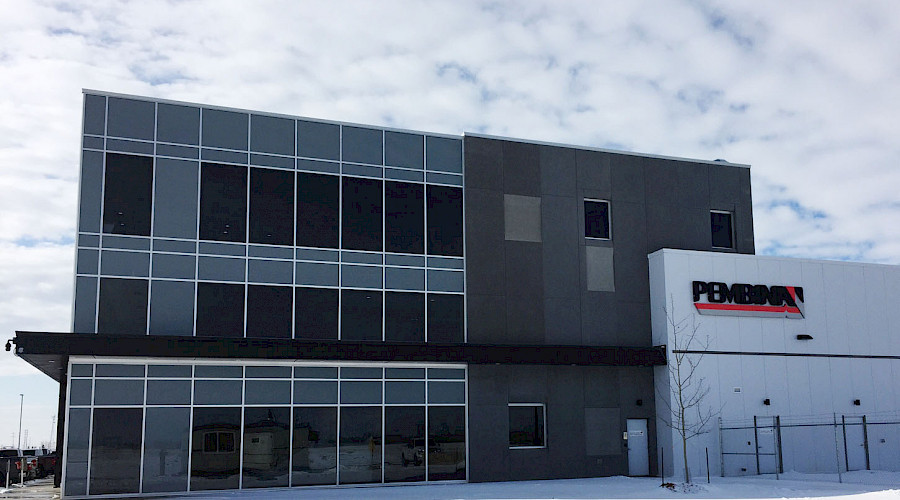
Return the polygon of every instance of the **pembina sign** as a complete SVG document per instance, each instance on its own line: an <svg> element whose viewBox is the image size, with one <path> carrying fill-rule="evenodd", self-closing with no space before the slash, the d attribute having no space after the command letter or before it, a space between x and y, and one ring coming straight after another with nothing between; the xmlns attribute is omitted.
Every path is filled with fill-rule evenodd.
<svg viewBox="0 0 900 500"><path fill-rule="evenodd" d="M693 302L699 314L708 315L723 315L753 317L783 318L802 319L804 315L803 306L804 300L802 287L735 283L730 285L721 282L692 281Z"/></svg>

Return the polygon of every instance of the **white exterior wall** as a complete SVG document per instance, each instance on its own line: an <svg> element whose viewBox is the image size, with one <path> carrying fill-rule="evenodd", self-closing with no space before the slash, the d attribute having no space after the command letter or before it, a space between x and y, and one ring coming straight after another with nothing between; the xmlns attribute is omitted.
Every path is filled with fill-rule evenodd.
<svg viewBox="0 0 900 500"><path fill-rule="evenodd" d="M900 266L795 259L663 249L649 256L653 341L655 345L667 344L667 356L672 362L673 328L668 324L664 307L674 312L675 319L696 321L700 329L698 337L709 338L709 351L724 351L743 354L705 354L698 370L711 389L703 404L717 412L726 423L742 420L752 425L753 417L782 417L782 423L803 421L830 422L834 417L866 415L868 419L900 421L900 303ZM693 305L691 281L803 286L806 316L801 319L698 315ZM844 458L814 450L810 442L837 441L831 426L782 433L784 471L835 471L837 462L844 468ZM900 465L900 426L868 426L871 469L898 469ZM704 447L709 449L711 474L718 475L721 469L718 423L714 420L706 433L688 442L690 470L693 476L706 475ZM659 446L664 448L666 476L683 474L680 436L658 419ZM756 472L755 456L729 456L725 466L727 475ZM669 377L666 367L656 367L657 411L664 414ZM798 353L824 355L895 356L891 359L814 356L764 355L760 353ZM772 435L760 436L760 450L772 451ZM741 443L727 443L732 450L754 438L752 429ZM813 340L797 340L798 333L811 335ZM744 450L753 453L753 445ZM771 405L762 404L767 397Z"/></svg>

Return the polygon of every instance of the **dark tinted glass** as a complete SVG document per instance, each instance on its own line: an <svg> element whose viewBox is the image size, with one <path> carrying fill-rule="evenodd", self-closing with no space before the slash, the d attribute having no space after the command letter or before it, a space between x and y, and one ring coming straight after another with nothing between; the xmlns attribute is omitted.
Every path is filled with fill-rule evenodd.
<svg viewBox="0 0 900 500"><path fill-rule="evenodd" d="M343 177L342 214L342 247L346 249L378 251L382 251L382 181L361 178Z"/></svg>
<svg viewBox="0 0 900 500"><path fill-rule="evenodd" d="M246 242L247 192L247 167L203 163L201 170L200 221L199 233L201 239L223 241Z"/></svg>
<svg viewBox="0 0 900 500"><path fill-rule="evenodd" d="M194 385L193 402L197 405L239 405L242 401L242 381L238 380L195 380Z"/></svg>
<svg viewBox="0 0 900 500"><path fill-rule="evenodd" d="M112 153L107 153L104 190L103 233L150 236L153 171L153 161L151 157L137 156Z"/></svg>
<svg viewBox="0 0 900 500"><path fill-rule="evenodd" d="M539 406L509 406L509 430L510 434L509 439L510 447L521 447L544 446L544 432L543 407Z"/></svg>
<svg viewBox="0 0 900 500"><path fill-rule="evenodd" d="M67 495L82 495L86 493L87 469L90 438L90 427L91 409L72 409L68 411L67 447L65 452L67 464L67 472L65 482L65 490Z"/></svg>
<svg viewBox="0 0 900 500"><path fill-rule="evenodd" d="M341 340L370 341L382 341L382 292L359 290L350 290L344 289L341 293Z"/></svg>
<svg viewBox="0 0 900 500"><path fill-rule="evenodd" d="M96 369L95 376L100 377L144 377L145 371L144 365L122 364L97 364Z"/></svg>
<svg viewBox="0 0 900 500"><path fill-rule="evenodd" d="M296 245L301 246L332 248L337 248L339 241L339 216L340 204L339 177L327 175L303 173L297 173L297 226Z"/></svg>
<svg viewBox="0 0 900 500"><path fill-rule="evenodd" d="M278 245L293 245L294 227L294 172L269 169L250 168L250 199L249 232L250 242Z"/></svg>
<svg viewBox="0 0 900 500"><path fill-rule="evenodd" d="M199 108L159 103L157 111L157 140L161 142L169 142L195 145L199 142L200 118Z"/></svg>
<svg viewBox="0 0 900 500"><path fill-rule="evenodd" d="M429 185L427 189L428 247L428 253L435 255L463 256L462 200L462 188Z"/></svg>
<svg viewBox="0 0 900 500"><path fill-rule="evenodd" d="M385 482L425 481L425 407L385 407Z"/></svg>
<svg viewBox="0 0 900 500"><path fill-rule="evenodd" d="M247 380L245 383L245 396L244 403L248 405L265 404L272 405L291 404L291 382L287 380Z"/></svg>
<svg viewBox="0 0 900 500"><path fill-rule="evenodd" d="M293 417L292 474L292 486L323 484L336 484L337 408L313 408L295 407Z"/></svg>
<svg viewBox="0 0 900 500"><path fill-rule="evenodd" d="M604 201L584 201L585 219L585 236L591 238L596 238L609 239L610 235L609 212L609 203Z"/></svg>
<svg viewBox="0 0 900 500"><path fill-rule="evenodd" d="M288 155L294 155L294 121L290 119L257 115L251 115L251 150L261 152Z"/></svg>
<svg viewBox="0 0 900 500"><path fill-rule="evenodd" d="M144 402L144 381L139 379L99 379L95 381L94 396L94 405L142 405Z"/></svg>
<svg viewBox="0 0 900 500"><path fill-rule="evenodd" d="M243 477L242 488L288 486L289 480L291 420L289 407L275 407L271 408L244 408L244 442L242 467Z"/></svg>
<svg viewBox="0 0 900 500"><path fill-rule="evenodd" d="M93 417L89 490L92 495L105 494L137 493L139 489L141 462L142 423L143 415L142 409L117 409L99 408L94 410Z"/></svg>
<svg viewBox="0 0 900 500"><path fill-rule="evenodd" d="M381 130L344 126L342 130L342 149L343 153L342 157L343 161L374 164L378 165L382 165L382 132Z"/></svg>
<svg viewBox="0 0 900 500"><path fill-rule="evenodd" d="M333 124L303 121L297 121L297 156L336 160L340 159L340 126Z"/></svg>
<svg viewBox="0 0 900 500"><path fill-rule="evenodd" d="M249 285L247 292L247 337L268 337L291 338L292 328L292 287Z"/></svg>
<svg viewBox="0 0 900 500"><path fill-rule="evenodd" d="M70 400L69 404L73 406L86 406L91 404L92 400L92 389L93 383L91 380L83 379L75 379L70 382L69 387L70 394L69 395Z"/></svg>
<svg viewBox="0 0 900 500"><path fill-rule="evenodd" d="M237 407L223 407L221 408L194 408L193 419L193 440L191 454L191 490L236 489L239 485L241 427L241 409Z"/></svg>
<svg viewBox="0 0 900 500"><path fill-rule="evenodd" d="M337 404L337 397L338 385L337 381L311 380L303 380L294 382L294 404Z"/></svg>
<svg viewBox="0 0 900 500"><path fill-rule="evenodd" d="M248 115L246 114L228 111L208 109L202 109L202 146L207 147L214 147L243 150L247 150L248 138Z"/></svg>
<svg viewBox="0 0 900 500"><path fill-rule="evenodd" d="M291 367L283 366L246 366L246 378L291 378Z"/></svg>
<svg viewBox="0 0 900 500"><path fill-rule="evenodd" d="M333 340L338 338L338 309L339 291L334 289L308 288L298 287L295 291L295 339L312 339Z"/></svg>
<svg viewBox="0 0 900 500"><path fill-rule="evenodd" d="M147 396L146 403L149 405L172 405L176 404L187 405L191 404L191 381L187 380L149 380L147 383Z"/></svg>
<svg viewBox="0 0 900 500"><path fill-rule="evenodd" d="M711 224L712 246L720 248L733 248L732 218L730 213L711 212Z"/></svg>
<svg viewBox="0 0 900 500"><path fill-rule="evenodd" d="M146 335L148 288L149 284L148 280L133 279L101 278L98 323L98 333L116 335L123 334Z"/></svg>
<svg viewBox="0 0 900 500"><path fill-rule="evenodd" d="M429 442L428 457L429 467L428 480L466 480L465 421L465 407L429 407L428 423L429 435Z"/></svg>
<svg viewBox="0 0 900 500"><path fill-rule="evenodd" d="M425 294L421 293L385 292L385 341L424 342L425 326Z"/></svg>
<svg viewBox="0 0 900 500"><path fill-rule="evenodd" d="M360 367L342 367L340 373L340 377L343 379L381 379L383 374L382 368Z"/></svg>
<svg viewBox="0 0 900 500"><path fill-rule="evenodd" d="M385 165L398 166L407 168L422 169L424 161L424 145L423 136L419 135L397 132L385 131Z"/></svg>
<svg viewBox="0 0 900 500"><path fill-rule="evenodd" d="M147 408L146 413L143 479L143 492L167 492L186 491L188 480L187 470L190 432L190 408Z"/></svg>
<svg viewBox="0 0 900 500"><path fill-rule="evenodd" d="M104 135L105 131L106 97L86 94L84 97L84 133L89 134Z"/></svg>
<svg viewBox="0 0 900 500"><path fill-rule="evenodd" d="M108 111L107 134L111 136L132 138L153 141L154 135L155 103L146 101L110 97L108 101Z"/></svg>
<svg viewBox="0 0 900 500"><path fill-rule="evenodd" d="M191 376L192 367L188 365L148 365L148 377L163 377L186 378L192 377Z"/></svg>
<svg viewBox="0 0 900 500"><path fill-rule="evenodd" d="M340 400L341 404L382 404L382 385L381 381L342 381L340 385Z"/></svg>
<svg viewBox="0 0 900 500"><path fill-rule="evenodd" d="M385 383L385 404L425 404L425 381L389 381Z"/></svg>
<svg viewBox="0 0 900 500"><path fill-rule="evenodd" d="M243 375L243 366L237 366L197 365L194 370L194 374L195 378L241 378Z"/></svg>
<svg viewBox="0 0 900 500"><path fill-rule="evenodd" d="M464 341L464 295L440 294L430 294L428 296L428 342L441 342L460 343Z"/></svg>
<svg viewBox="0 0 900 500"><path fill-rule="evenodd" d="M244 325L244 285L200 282L197 287L196 336L243 337Z"/></svg>
<svg viewBox="0 0 900 500"><path fill-rule="evenodd" d="M382 407L342 407L340 418L340 447L339 451L340 473L340 483L344 484L361 483L374 483L381 482L382 450Z"/></svg>
<svg viewBox="0 0 900 500"><path fill-rule="evenodd" d="M435 381L428 381L428 402L431 404L465 404L465 384L461 382Z"/></svg>
<svg viewBox="0 0 900 500"><path fill-rule="evenodd" d="M408 253L416 253L420 254L424 252L424 185L418 184L398 182L385 182L385 250L389 252Z"/></svg>

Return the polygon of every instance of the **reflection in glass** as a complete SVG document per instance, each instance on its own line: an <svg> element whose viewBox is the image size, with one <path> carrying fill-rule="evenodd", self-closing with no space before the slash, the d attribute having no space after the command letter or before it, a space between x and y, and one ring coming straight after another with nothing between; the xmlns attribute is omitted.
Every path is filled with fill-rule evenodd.
<svg viewBox="0 0 900 500"><path fill-rule="evenodd" d="M143 412L140 408L121 409L117 408L99 408L94 410L90 461L90 479L89 494L135 493L139 491L139 485L141 461L141 440Z"/></svg>
<svg viewBox="0 0 900 500"><path fill-rule="evenodd" d="M170 492L187 490L187 475L190 423L190 408L147 408L145 430L143 481L143 492Z"/></svg>
<svg viewBox="0 0 900 500"><path fill-rule="evenodd" d="M381 423L382 407L342 407L340 417L340 449L339 453L340 469L339 480L341 484L381 482L381 461L382 456L381 445Z"/></svg>
<svg viewBox="0 0 900 500"><path fill-rule="evenodd" d="M236 489L239 485L241 408L237 407L220 407L218 408L194 408L192 439L191 470L191 490Z"/></svg>
<svg viewBox="0 0 900 500"><path fill-rule="evenodd" d="M432 481L441 480L464 480L466 476L465 412L465 408L461 406L451 407L429 407L428 412L429 439L428 460L428 480Z"/></svg>
<svg viewBox="0 0 900 500"><path fill-rule="evenodd" d="M67 496L85 495L86 489L89 440L90 438L90 427L91 409L69 409L68 416L68 433L67 437L68 443L65 453L66 467L66 473L64 491Z"/></svg>
<svg viewBox="0 0 900 500"><path fill-rule="evenodd" d="M288 486L289 482L290 408L286 407L264 408L245 408L244 423L243 475L242 487L271 487Z"/></svg>
<svg viewBox="0 0 900 500"><path fill-rule="evenodd" d="M385 482L414 481L425 481L425 407L385 407Z"/></svg>
<svg viewBox="0 0 900 500"><path fill-rule="evenodd" d="M337 408L294 407L293 429L292 466L291 485L296 486L326 484L336 484L336 478Z"/></svg>

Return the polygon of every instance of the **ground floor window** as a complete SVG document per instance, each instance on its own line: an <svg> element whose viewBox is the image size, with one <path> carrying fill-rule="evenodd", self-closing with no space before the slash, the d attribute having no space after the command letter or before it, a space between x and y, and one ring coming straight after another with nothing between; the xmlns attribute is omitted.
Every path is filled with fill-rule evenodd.
<svg viewBox="0 0 900 500"><path fill-rule="evenodd" d="M546 446L545 431L545 405L538 403L509 403L509 448L538 448Z"/></svg>
<svg viewBox="0 0 900 500"><path fill-rule="evenodd" d="M300 363L175 363L152 359L140 364L132 360L100 361L72 359L70 367L67 438L63 478L65 496L128 493L148 493L339 484L466 480L466 366L441 364L348 363L344 364Z"/></svg>

